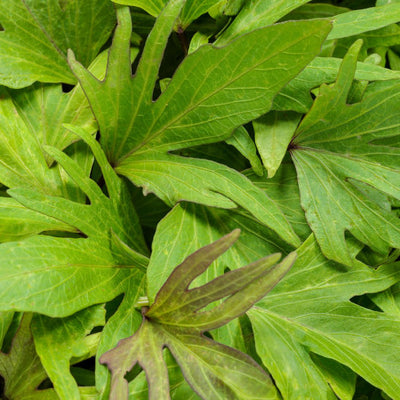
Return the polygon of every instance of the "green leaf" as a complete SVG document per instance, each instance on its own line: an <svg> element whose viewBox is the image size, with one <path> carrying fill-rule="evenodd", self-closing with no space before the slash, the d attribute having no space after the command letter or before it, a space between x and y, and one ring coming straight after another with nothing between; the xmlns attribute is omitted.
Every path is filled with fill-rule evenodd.
<svg viewBox="0 0 400 400"><path fill-rule="evenodd" d="M353 400L356 388L356 381L357 375L352 371L348 368L341 364L329 358L322 357L315 354L311 354L311 357L314 363L317 365L324 376L326 381L331 387L333 391L340 399L345 400Z"/></svg>
<svg viewBox="0 0 400 400"><path fill-rule="evenodd" d="M257 150L253 141L245 128L243 126L238 128L234 131L232 136L228 138L225 142L235 147L242 155L248 159L252 167L254 172L258 175L263 175L263 168L259 158L258 159Z"/></svg>
<svg viewBox="0 0 400 400"><path fill-rule="evenodd" d="M168 349L164 349L163 354L168 371L168 375L170 387L170 395L172 400L178 400L182 399L189 400L199 400L201 399L192 389L185 380L182 374L182 372L179 366L172 356ZM129 399L136 400L149 400L148 387L144 371L142 371L134 380L129 383Z"/></svg>
<svg viewBox="0 0 400 400"><path fill-rule="evenodd" d="M309 3L301 6L295 9L288 14L284 16L281 20L291 20L321 18L327 18L335 16L342 13L350 11L348 8L336 6L331 4L319 3Z"/></svg>
<svg viewBox="0 0 400 400"><path fill-rule="evenodd" d="M328 40L335 39L356 35L365 32L378 29L383 27L400 21L400 4L392 3L386 5L351 11L337 15L333 21L333 28L328 36Z"/></svg>
<svg viewBox="0 0 400 400"><path fill-rule="evenodd" d="M278 282L294 262L294 253L277 265L273 265L280 259L278 254L257 261L245 267L227 273L200 287L189 289L191 282L208 268L211 263L231 246L238 236L238 230L192 254L174 270L157 295L155 301L150 308L143 308L143 324L135 335L120 342L116 348L101 357L101 362L106 363L112 372L112 386L111 399L128 399L128 384L123 376L138 362L145 371L149 386L149 399L170 399L167 370L162 354L163 346L167 347L179 364L186 379L193 389L203 398L208 399L211 395L215 398L277 398L277 394L273 385L266 374L246 355L232 348L226 347L203 336L203 332L223 325L244 312L249 308ZM226 297L225 301L211 310L198 312L213 301ZM188 354L192 355L188 364Z"/></svg>
<svg viewBox="0 0 400 400"><path fill-rule="evenodd" d="M126 290L129 280L136 281L138 286L144 273L138 268L117 267L110 250L108 244L94 239L76 239L58 238L46 236L36 236L20 242L5 243L0 245L0 290L2 294L0 301L0 311L7 311L16 310L37 312L54 317L64 317L94 304L109 301Z"/></svg>
<svg viewBox="0 0 400 400"><path fill-rule="evenodd" d="M276 235L263 226L247 216L235 211L229 211L204 206L192 203L178 203L158 225L152 244L153 249L147 270L147 293L150 303L154 302L157 293L165 282L177 264L182 263L184 259L196 250L230 232L236 227L240 227L241 234L235 245L213 262L206 272L194 280L197 286L210 281L223 274L226 268L235 269L239 265L247 264L255 261L267 253L281 252L286 254L290 251L285 244L277 240Z"/></svg>
<svg viewBox="0 0 400 400"><path fill-rule="evenodd" d="M273 178L267 178L266 174L260 177L248 170L243 173L253 182L253 184L267 193L280 207L296 233L303 241L310 235L311 230L306 221L304 211L301 206L300 201L300 196L296 173L296 171L292 163L283 163ZM272 240L276 243L276 238Z"/></svg>
<svg viewBox="0 0 400 400"><path fill-rule="evenodd" d="M50 231L78 232L75 228L62 222L39 213L24 207L14 199L5 197L0 197L0 242L15 241L43 232Z"/></svg>
<svg viewBox="0 0 400 400"><path fill-rule="evenodd" d="M2 349L4 340L7 334L8 330L11 325L13 320L14 314L13 312L0 312L0 350Z"/></svg>
<svg viewBox="0 0 400 400"><path fill-rule="evenodd" d="M78 123L90 133L96 132L97 126L84 93L79 85L68 93L63 93L61 85L45 85L37 84L25 90L7 90L2 89L3 97L1 104L2 116L0 120L0 181L10 188L17 187L31 188L51 195L61 195L72 200L84 202L86 198L82 193L63 171L56 166L51 166L53 159L43 151L43 146L48 145L54 146L61 150L68 146L68 154L78 162L82 169L89 175L92 165L93 159L87 146L81 144L71 145L76 140L76 136L63 127L63 123ZM105 74L107 60L105 51L96 58L89 68L96 76L101 77Z"/></svg>
<svg viewBox="0 0 400 400"><path fill-rule="evenodd" d="M96 364L96 386L100 394L100 398L105 400L109 399L111 376L110 371L98 361L101 355L115 347L121 339L128 337L139 329L142 321L142 317L137 304L139 298L144 292L145 275L144 274L141 282L138 286L133 280L128 283L132 285L127 288L124 298L114 315L108 320L102 332L100 342L97 349Z"/></svg>
<svg viewBox="0 0 400 400"><path fill-rule="evenodd" d="M369 296L372 300L380 309L389 314L400 316L400 284L398 283L383 292L370 294Z"/></svg>
<svg viewBox="0 0 400 400"><path fill-rule="evenodd" d="M61 82L75 84L75 79L68 66L66 56L67 49L72 48L80 61L87 66L95 57L108 38L115 24L115 14L111 3L107 0L74 0L61 3L57 0L10 0L0 4L0 22L4 30L0 35L0 84L15 88L30 86L34 81L49 82Z"/></svg>
<svg viewBox="0 0 400 400"><path fill-rule="evenodd" d="M16 334L13 340L10 352L7 354L0 352L0 374L4 379L4 394L6 398L18 400L26 399L33 392L35 392L40 383L46 378L46 374L41 364L39 357L36 352L30 328L32 314L26 314L23 318Z"/></svg>
<svg viewBox="0 0 400 400"><path fill-rule="evenodd" d="M108 243L111 230L134 251L138 252L137 257L138 264L142 265L144 256L138 253L147 254L147 249L137 215L131 203L131 198L125 183L115 173L109 164L97 141L82 128L68 126L71 130L83 138L90 147L102 171L109 196L104 195L100 187L83 172L78 163L70 158L64 153L54 148L46 147L47 152L56 160L70 176L78 187L87 195L90 201L90 205L77 203L61 197L49 196L26 189L12 189L7 192L28 208L70 224L83 233L88 236Z"/></svg>
<svg viewBox="0 0 400 400"><path fill-rule="evenodd" d="M103 306L96 306L83 310L67 318L59 319L51 318L40 315L35 315L32 324L32 332L36 350L45 369L54 386L56 393L60 399L79 399L80 397L78 386L70 372L70 362L72 357L82 353L83 340L90 332L94 327L104 325L105 321L105 311Z"/></svg>
<svg viewBox="0 0 400 400"><path fill-rule="evenodd" d="M273 109L278 110L292 110L301 113L305 113L310 109L312 102L310 91L324 83L330 83L335 81L342 61L340 58L328 57L316 57L307 67L282 90L274 100ZM400 79L400 72L383 68L379 66L358 61L355 73L355 79L359 80L374 81L380 81L396 79Z"/></svg>
<svg viewBox="0 0 400 400"><path fill-rule="evenodd" d="M52 316L63 317L94 304L110 300L125 291L130 280L139 285L143 275L142 269L147 265L147 250L138 220L125 184L113 171L99 145L93 137L82 129L69 127L88 143L102 171L109 197L104 194L99 186L84 173L77 162L55 148L46 148L52 157L58 161L79 187L88 197L91 204L77 203L61 197L49 196L27 189L13 189L8 191L26 207L69 224L87 235L89 239L73 239L38 236L19 242L6 243L0 246L0 265L5 265L0 271L0 289L2 293L0 310L30 310ZM53 295L57 298L57 302L52 302Z"/></svg>
<svg viewBox="0 0 400 400"><path fill-rule="evenodd" d="M302 115L294 112L284 112L271 111L253 122L253 126L255 134L255 142L264 165L268 172L268 177L271 178L274 176L282 161Z"/></svg>
<svg viewBox="0 0 400 400"><path fill-rule="evenodd" d="M203 0L199 1L195 0L185 0L183 8L176 25L176 29L185 30L190 23L208 11L215 4L215 0ZM127 5L132 6L139 7L143 9L148 13L155 17L156 17L160 14L167 4L169 0L152 0L148 1L142 0L112 0L116 3L123 5Z"/></svg>
<svg viewBox="0 0 400 400"><path fill-rule="evenodd" d="M267 111L276 93L308 63L319 50L322 41L330 27L327 21L298 22L279 25L256 31L239 39L229 46L218 48L208 45L186 57L166 89L156 102L152 102L154 85L166 40L180 7L180 2L171 2L163 11L147 41L135 76L132 80L128 55L128 47L131 28L128 10L122 9L118 12L119 23L110 54L109 68L105 81L99 82L71 57L71 65L87 95L100 126L102 144L109 159L119 173L126 176L134 183L145 187L146 192L154 192L165 201L188 200L216 206L233 207L232 200L249 208L255 199L249 201L242 194L239 199L230 197L231 191L216 195L210 194L209 188L196 182L197 190L193 195L180 171L185 171L189 166L196 175L205 173L204 162L169 156L167 152L191 146L220 141L227 138L235 128ZM277 218L266 217L260 221L276 230L284 239L295 245L300 244L287 223L274 205L264 198L263 202ZM280 41L274 39L286 34L288 41L283 48ZM236 65L230 74L221 73L231 69L231 65ZM223 177L224 186L228 187L229 181ZM218 167L226 175L223 167ZM281 72L284 65L285 75Z"/></svg>
<svg viewBox="0 0 400 400"><path fill-rule="evenodd" d="M126 163L120 165L116 170L123 175L128 176L134 183L143 187L147 191L153 192L165 202L171 206L177 202L183 200L201 203L206 205L227 208L232 208L239 205L246 209L258 220L278 233L286 242L296 246L300 243L297 236L277 205L263 192L255 186L240 173L223 165L207 160L193 159L157 152L147 153L141 157L137 156ZM164 192L168 188L172 188L168 192Z"/></svg>
<svg viewBox="0 0 400 400"><path fill-rule="evenodd" d="M242 35L250 32L256 29L265 27L271 25L296 8L306 3L311 0L250 0L245 2L239 13L233 22L223 33L217 40L217 46L223 46Z"/></svg>
<svg viewBox="0 0 400 400"><path fill-rule="evenodd" d="M298 257L294 266L281 282L262 300L248 312L254 330L257 352L272 375L284 398L291 399L303 398L322 399L333 399L334 386L330 387L331 378L321 368L321 364L311 357L313 353L335 361L348 367L356 373L394 398L398 398L398 391L400 386L399 353L399 337L400 317L367 309L348 301L355 296L381 291L393 285L399 278L399 265L385 265L376 271L363 265L356 265L348 267L326 260L321 253L315 239L311 236L298 251ZM350 384L352 378L349 374L346 385Z"/></svg>
<svg viewBox="0 0 400 400"><path fill-rule="evenodd" d="M151 15L155 17L159 16L158 15L162 10L165 6L167 2L166 0L151 0L147 1L143 0L112 0L116 3L123 5L127 5L141 8Z"/></svg>
<svg viewBox="0 0 400 400"><path fill-rule="evenodd" d="M398 219L388 211L372 201L369 194L362 191L355 183L360 182L396 198L400 198L399 149L387 142L388 138L397 138L399 125L396 110L399 104L399 83L395 81L369 86L361 102L349 106L346 101L352 83L357 56L361 43L357 42L349 51L343 62L337 81L333 87L322 86L314 105L297 130L291 151L298 175L302 206L306 212L307 221L314 232L324 254L329 258L351 266L357 262L350 253L345 238L345 231L350 232L358 241L383 254L391 247L400 247L400 225Z"/></svg>

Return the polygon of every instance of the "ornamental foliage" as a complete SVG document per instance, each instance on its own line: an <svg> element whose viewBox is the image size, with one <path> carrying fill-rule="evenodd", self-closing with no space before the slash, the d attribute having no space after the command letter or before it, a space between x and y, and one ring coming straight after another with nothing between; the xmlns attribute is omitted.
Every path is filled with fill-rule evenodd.
<svg viewBox="0 0 400 400"><path fill-rule="evenodd" d="M400 0L114 0L5 0L0 2L0 319L0 397L9 400L198 400L303 400L400 399L400 169Z"/></svg>

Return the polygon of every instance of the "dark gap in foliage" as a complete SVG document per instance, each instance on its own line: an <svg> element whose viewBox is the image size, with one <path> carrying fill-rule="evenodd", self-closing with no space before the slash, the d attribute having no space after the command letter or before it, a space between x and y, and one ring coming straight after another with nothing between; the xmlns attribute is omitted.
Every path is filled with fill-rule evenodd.
<svg viewBox="0 0 400 400"><path fill-rule="evenodd" d="M73 85L62 83L62 91L65 93L69 93L75 86Z"/></svg>
<svg viewBox="0 0 400 400"><path fill-rule="evenodd" d="M324 3L331 4L336 6L345 7L352 9L361 9L365 8L374 7L376 2L375 0L360 0L356 1L352 0L338 0L334 1L330 0L312 0L311 3Z"/></svg>
<svg viewBox="0 0 400 400"><path fill-rule="evenodd" d="M129 382L130 382L136 378L140 373L141 372L143 371L139 364L136 364L132 369L125 374L125 379Z"/></svg>
<svg viewBox="0 0 400 400"><path fill-rule="evenodd" d="M102 332L103 328L103 326L97 326L93 328L90 332L90 334L94 334L97 333Z"/></svg>
<svg viewBox="0 0 400 400"><path fill-rule="evenodd" d="M75 368L81 368L89 370L95 370L96 360L94 356L89 358L74 365Z"/></svg>
<svg viewBox="0 0 400 400"><path fill-rule="evenodd" d="M362 295L358 296L355 296L350 299L351 302L360 306L368 310L379 312L383 312L369 297L368 295Z"/></svg>
<svg viewBox="0 0 400 400"><path fill-rule="evenodd" d="M107 196L107 190L105 186L105 183L104 178L102 174L101 169L99 165L96 160L94 160L90 176L91 179L95 181L98 185L98 186L102 188L104 194L105 193Z"/></svg>
<svg viewBox="0 0 400 400"><path fill-rule="evenodd" d="M164 52L164 56L159 70L159 80L172 77L179 65L183 60L186 56L184 48L182 48L181 39L180 40L178 34L174 32L170 37L167 44L166 48ZM155 101L161 94L161 88L158 80L153 91L153 100ZM185 35L184 32L180 35ZM184 40L187 40L186 35Z"/></svg>
<svg viewBox="0 0 400 400"><path fill-rule="evenodd" d="M162 218L170 211L171 207L170 207L152 193L143 194L143 188L134 185L127 179L122 177L127 183L129 191L131 195L133 204L138 215L141 224L143 228L151 228L147 231L150 235L151 242L157 225Z"/></svg>
<svg viewBox="0 0 400 400"><path fill-rule="evenodd" d="M116 312L122 301L124 297L124 294L121 294L112 300L106 303L105 307L106 309L106 320L107 320ZM93 331L90 333L94 333Z"/></svg>
<svg viewBox="0 0 400 400"><path fill-rule="evenodd" d="M143 226L142 229L146 244L149 247L147 248L151 248L151 247L155 233L155 229L147 226Z"/></svg>
<svg viewBox="0 0 400 400"><path fill-rule="evenodd" d="M54 387L50 379L48 378L45 379L45 380L41 382L37 389L39 390L43 390L50 389Z"/></svg>
<svg viewBox="0 0 400 400"><path fill-rule="evenodd" d="M12 342L15 335L19 327L23 314L22 312L16 312L13 316L12 322L11 323L4 337L3 344L2 342L1 352L4 353L8 354L10 351L12 346Z"/></svg>
<svg viewBox="0 0 400 400"><path fill-rule="evenodd" d="M0 375L0 399L8 400L7 399L5 396L4 392L5 386L5 382L4 378Z"/></svg>
<svg viewBox="0 0 400 400"><path fill-rule="evenodd" d="M373 386L368 382L363 379L362 377L358 376L357 378L355 396L354 394L353 400L389 400L390 398L384 395L383 394L380 389L377 388Z"/></svg>
<svg viewBox="0 0 400 400"><path fill-rule="evenodd" d="M75 379L79 387L80 386L95 386L95 374L94 370L91 370L74 366L70 366L70 371L72 375Z"/></svg>
<svg viewBox="0 0 400 400"><path fill-rule="evenodd" d="M75 232L56 231L45 231L39 234L39 235L56 237L61 238L88 238L88 236L82 232L74 233Z"/></svg>
<svg viewBox="0 0 400 400"><path fill-rule="evenodd" d="M246 349L246 354L250 355L264 370L268 372L263 363L256 350L255 344L253 326L252 328L251 322L247 314L245 314L239 317L239 321L243 336Z"/></svg>
<svg viewBox="0 0 400 400"><path fill-rule="evenodd" d="M242 171L250 167L249 161L244 157L232 146L224 142L218 142L216 143L208 144L196 146L171 152L171 154L179 155L185 157L189 157L202 159L209 160L224 164L229 167L237 170Z"/></svg>

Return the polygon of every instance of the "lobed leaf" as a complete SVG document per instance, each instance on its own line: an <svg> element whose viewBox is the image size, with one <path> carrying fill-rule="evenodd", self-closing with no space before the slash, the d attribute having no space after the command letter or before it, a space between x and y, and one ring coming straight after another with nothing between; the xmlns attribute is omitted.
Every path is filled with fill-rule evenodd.
<svg viewBox="0 0 400 400"><path fill-rule="evenodd" d="M217 48L211 45L201 47L185 59L160 97L152 103L155 80L167 38L182 5L182 1L171 1L160 15L146 43L135 77L131 78L129 55L129 43L131 28L130 16L127 9L118 10L119 22L110 53L108 72L104 81L98 81L71 57L70 64L86 93L99 123L101 134L101 143L111 164L115 165L117 172L129 178L133 183L143 186L147 192L152 191L169 203L184 200L196 201L212 206L234 207L234 202L248 208L251 203L260 203L255 198L249 201L242 195L232 198L230 192L213 194L203 178L194 195L182 174L189 166L193 174L204 175L204 168L198 168L201 161L172 157L167 152L191 146L220 141L227 138L235 128L265 113L271 106L272 100L279 90L305 66L319 52L321 44L330 28L329 21L306 21L283 24L256 31L240 38L230 45L223 48ZM263 196L264 209L272 209L260 221L274 229L286 240L294 245L298 245L299 241L276 206ZM288 40L283 47L278 39L284 34ZM218 177L225 187L235 183ZM251 208L253 215L259 214L258 210ZM186 78L190 73L191 81Z"/></svg>
<svg viewBox="0 0 400 400"><path fill-rule="evenodd" d="M103 306L94 306L81 311L69 317L61 319L51 318L40 315L35 315L32 322L32 332L36 351L39 356L43 366L52 382L55 390L60 399L80 399L79 387L70 372L70 362L72 357L82 353L83 340L90 332L94 327L104 325L105 321L105 310ZM53 356L57 353L57 357Z"/></svg>
<svg viewBox="0 0 400 400"><path fill-rule="evenodd" d="M128 395L128 383L124 378L126 373L138 362L145 371L149 386L149 399L170 398L167 369L162 352L164 346L168 347L181 368L186 380L202 398L210 398L211 394L216 398L255 398L276 399L278 394L265 372L248 356L232 348L224 346L202 336L204 330L213 329L228 322L244 312L274 286L293 264L293 256L288 257L278 265L272 265L279 259L279 255L272 256L226 274L198 288L188 290L190 283L199 275L206 270L212 261L229 248L238 237L239 231L234 231L228 235L192 254L174 270L158 293L152 307L143 309L143 322L140 328L132 337L122 340L116 348L104 354L99 361L106 363L112 372L111 399L126 399ZM221 305L207 312L197 312L202 308L212 302L225 296L229 296Z"/></svg>
<svg viewBox="0 0 400 400"><path fill-rule="evenodd" d="M357 262L351 255L345 239L345 231L349 232L360 242L381 253L386 252L389 247L400 247L400 224L395 216L372 201L369 194L364 192L357 185L358 181L398 199L400 195L398 188L400 182L399 167L399 149L385 142L390 138L396 138L398 123L397 115L395 111L399 103L399 83L395 81L368 87L361 102L349 105L346 101L352 82L358 53L361 43L357 42L350 50L343 63L335 85L331 87L323 86L312 108L296 131L291 152L297 171L302 205L306 212L307 221L314 232L324 254L329 258L351 266Z"/></svg>
<svg viewBox="0 0 400 400"><path fill-rule="evenodd" d="M49 82L61 82L71 84L75 84L75 79L68 66L66 58L67 49L72 48L81 62L87 66L95 57L108 38L115 24L115 16L111 3L107 0L73 0L62 4L57 0L10 0L0 4L0 22L4 30L0 35L0 84L15 88L30 86L34 81Z"/></svg>
<svg viewBox="0 0 400 400"><path fill-rule="evenodd" d="M332 378L327 377L326 362L321 370L321 363L315 360L314 353L344 365L394 398L398 397L397 391L399 386L398 336L400 320L397 316L364 308L350 301L355 296L382 291L398 280L399 269L396 264L382 266L376 271L360 264L347 267L327 260L321 253L315 239L311 236L298 251L298 257L292 269L279 284L261 301L248 312L254 330L257 352L272 375L284 398L302 398L325 399L332 398L334 387L327 385ZM342 379L347 387L351 387L352 373L342 371Z"/></svg>

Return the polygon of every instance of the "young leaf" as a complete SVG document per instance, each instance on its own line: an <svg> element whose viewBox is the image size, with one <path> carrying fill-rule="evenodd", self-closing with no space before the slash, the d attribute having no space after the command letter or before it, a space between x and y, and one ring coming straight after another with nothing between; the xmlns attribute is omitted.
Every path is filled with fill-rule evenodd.
<svg viewBox="0 0 400 400"><path fill-rule="evenodd" d="M255 134L255 141L263 163L268 172L268 177L272 178L275 174L281 163L299 122L301 118L301 114L290 112L283 112L271 111L253 122L253 126Z"/></svg>
<svg viewBox="0 0 400 400"><path fill-rule="evenodd" d="M364 183L395 198L400 198L399 149L390 145L388 138L397 138L399 124L396 110L400 102L399 90L400 86L396 81L368 87L362 101L348 106L346 102L352 82L360 43L356 43L349 51L343 62L337 81L333 87L323 86L312 108L297 130L291 151L298 175L302 206L305 210L308 223L314 232L324 254L329 258L351 266L356 262L349 252L345 237L345 231L349 231L355 238L378 252L385 253L389 247L400 247L400 225L398 219L388 211L374 203L355 183L359 182Z"/></svg>
<svg viewBox="0 0 400 400"><path fill-rule="evenodd" d="M225 140L225 142L235 147L242 155L248 159L251 165L254 172L259 176L263 175L263 168L259 158L257 154L257 150L255 145L249 134L245 128L241 126L234 131L231 137Z"/></svg>
<svg viewBox="0 0 400 400"><path fill-rule="evenodd" d="M32 332L37 353L47 374L51 380L58 396L62 400L79 399L80 397L78 386L70 371L70 362L72 357L80 354L83 340L90 332L94 327L104 325L105 321L105 311L103 306L95 306L90 308L83 310L67 318L61 319L56 319L47 317L40 315L35 315L32 322Z"/></svg>
<svg viewBox="0 0 400 400"><path fill-rule="evenodd" d="M272 375L284 398L319 399L333 398L332 388L328 384L329 380L320 369L321 365L313 360L312 355L316 354L334 360L348 367L374 385L382 389L390 396L397 399L400 386L400 361L398 348L400 327L400 318L394 315L370 310L350 302L351 298L367 293L379 292L393 285L399 278L399 265L384 265L376 271L361 264L348 267L328 261L321 253L317 243L311 235L298 251L298 257L292 269L274 289L248 312L254 330L257 352Z"/></svg>
<svg viewBox="0 0 400 400"><path fill-rule="evenodd" d="M131 77L129 58L129 41L131 29L131 20L127 9L118 10L119 23L110 54L109 67L106 78L103 82L98 81L71 57L70 63L88 97L100 126L102 144L109 159L116 167L117 172L128 177L133 183L143 186L147 192L152 191L168 203L174 203L179 200L195 201L214 206L234 207L232 200L246 208L290 243L298 245L299 241L277 207L248 183L228 169L206 161L190 160L166 154L171 151L191 146L220 141L227 138L235 128L261 115L270 108L273 97L291 79L319 52L320 46L330 28L329 21L308 21L282 24L253 32L222 48L204 46L186 58L161 96L155 102L151 102L156 77L165 44L181 5L180 1L171 1L159 17L146 43L135 77ZM196 192L191 181L185 182L189 172L203 178L196 181ZM237 187L237 178L246 189L232 192L226 188ZM278 39L283 35L288 39L283 47ZM255 193L250 200L244 191ZM260 214L260 203L265 206Z"/></svg>
<svg viewBox="0 0 400 400"><path fill-rule="evenodd" d="M162 352L163 347L167 347L179 364L186 379L193 389L203 398L251 398L276 399L277 394L271 381L252 359L236 350L222 345L203 336L203 332L223 325L243 313L266 294L286 273L293 263L295 255L291 254L279 264L275 265L280 255L267 257L247 266L228 273L198 288L189 289L190 282L207 269L211 262L229 248L238 237L239 231L234 232L192 254L174 270L157 295L155 301L150 308L143 308L143 324L135 335L120 342L116 348L104 354L100 360L108 366L112 372L112 384L111 399L128 399L128 383L124 378L126 373L138 362L146 372L146 376L149 383L149 399L170 399L167 371ZM224 297L228 298L213 309L206 311L199 311L209 304Z"/></svg>
<svg viewBox="0 0 400 400"><path fill-rule="evenodd" d="M108 38L115 24L115 14L111 3L107 0L75 0L61 3L57 0L47 0L45 6L42 1L30 0L9 0L0 4L0 22L4 30L0 35L0 84L15 88L30 86L34 81L49 82L60 82L74 84L75 79L68 66L66 56L67 49L72 48L81 62L87 66L95 57Z"/></svg>

